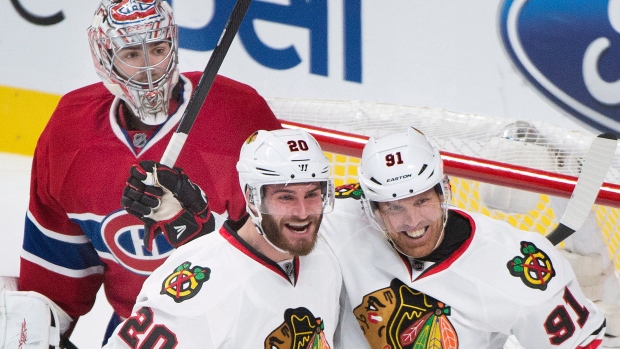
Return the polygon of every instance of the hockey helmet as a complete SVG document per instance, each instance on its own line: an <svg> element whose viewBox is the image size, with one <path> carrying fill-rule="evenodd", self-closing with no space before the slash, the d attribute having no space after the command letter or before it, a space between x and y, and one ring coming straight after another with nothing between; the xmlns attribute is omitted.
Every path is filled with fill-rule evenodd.
<svg viewBox="0 0 620 349"><path fill-rule="evenodd" d="M432 146L426 137L417 129L411 127L405 132L396 133L377 138L371 137L365 146L362 155L361 163L358 172L360 184L364 194L361 201L365 214L373 225L378 229L386 233L387 238L392 242L393 247L401 253L407 255L392 239L389 234L382 216L377 213L378 202L386 202L404 199L423 193L434 188L438 193L442 194L441 207L443 211L441 233L433 250L438 246L444 234L448 216L448 204L450 200L450 187L449 182L443 171L443 163L438 149Z"/></svg>
<svg viewBox="0 0 620 349"><path fill-rule="evenodd" d="M432 188L444 180L443 163L439 151L431 145L427 139L420 131L411 127L405 132L396 133L377 138L371 137L365 146L362 155L361 164L358 172L360 184L363 190L365 198L372 201L383 202L401 199L422 193Z"/></svg>
<svg viewBox="0 0 620 349"><path fill-rule="evenodd" d="M333 210L334 196L334 189L333 182L329 174L330 164L317 141L307 131L292 129L281 129L270 131L259 130L249 137L242 147L237 167L240 185L243 192L250 191L247 210L256 224L260 225L260 213L267 213L266 208L261 206L262 196L262 187L271 184L289 184L315 182L321 183L322 204L321 211L315 214L327 213ZM255 216L249 206L253 206L258 212Z"/></svg>
<svg viewBox="0 0 620 349"><path fill-rule="evenodd" d="M103 0L94 16L92 24L88 31L89 42L96 71L112 94L124 100L129 107L140 120L149 125L159 125L167 120L171 93L179 78L178 67L178 30L173 18L172 9L167 2L160 0ZM149 57L150 46L159 43L165 43L163 57ZM137 60L128 59L137 55L142 58Z"/></svg>

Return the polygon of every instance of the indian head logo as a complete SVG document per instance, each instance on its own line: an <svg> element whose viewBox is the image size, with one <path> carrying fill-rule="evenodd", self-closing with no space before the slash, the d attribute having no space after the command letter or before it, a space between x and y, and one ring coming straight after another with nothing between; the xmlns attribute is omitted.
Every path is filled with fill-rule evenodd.
<svg viewBox="0 0 620 349"><path fill-rule="evenodd" d="M620 59L620 0L564 0L560 1L538 0L504 0L501 6L499 23L502 41L510 58L525 78L551 101L563 109L579 122L600 131L620 133L620 67L617 63Z"/></svg>
<svg viewBox="0 0 620 349"><path fill-rule="evenodd" d="M209 280L211 271L209 268L197 266L192 267L190 262L185 262L180 265L169 275L165 279L162 284L162 289L160 293L169 296L177 303L179 303L192 298L200 291L203 283Z"/></svg>
<svg viewBox="0 0 620 349"><path fill-rule="evenodd" d="M284 321L279 327L269 334L265 340L264 345L264 349L330 349L330 345L325 337L324 330L324 324L321 318L315 317L307 308L301 307L293 309L286 309L284 313Z"/></svg>
<svg viewBox="0 0 620 349"><path fill-rule="evenodd" d="M512 260L507 263L507 267L511 275L516 277L520 277L523 282L526 286L544 291L546 289L549 281L556 275L549 257L544 252L540 250L533 244L529 242L523 241L521 243L521 251L524 256L515 256Z"/></svg>
<svg viewBox="0 0 620 349"><path fill-rule="evenodd" d="M388 288L380 289L364 296L362 303L353 310L355 316L367 340L372 348L406 349L413 348L426 348L459 349L458 335L449 319L451 308L445 304L425 294L412 289L399 280L394 278Z"/></svg>
<svg viewBox="0 0 620 349"><path fill-rule="evenodd" d="M109 6L108 11L111 22L118 24L130 24L135 22L138 20L142 22L150 18L155 18L161 16L156 9L156 2L160 0L123 0Z"/></svg>

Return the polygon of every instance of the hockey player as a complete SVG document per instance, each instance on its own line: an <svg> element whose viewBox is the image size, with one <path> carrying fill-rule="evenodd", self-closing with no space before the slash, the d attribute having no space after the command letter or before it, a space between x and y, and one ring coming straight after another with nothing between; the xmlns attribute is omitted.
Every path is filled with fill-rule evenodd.
<svg viewBox="0 0 620 349"><path fill-rule="evenodd" d="M440 154L419 131L412 128L406 132L370 139L363 151L359 174L359 184L338 188L335 210L324 223L325 237L340 262L344 281L354 314L371 348L501 348L512 333L525 348L598 348L605 331L605 319L599 309L583 295L569 264L548 240L539 234L517 230L508 224L482 215L448 207L450 188L444 176ZM371 224L365 226L361 206Z"/></svg>
<svg viewBox="0 0 620 349"><path fill-rule="evenodd" d="M307 348L334 348L334 339L340 308L339 299L342 281L337 261L325 241L317 238L323 215L333 209L334 192L329 173L329 162L314 138L303 130L278 130L269 132L261 130L250 137L242 147L237 167L241 189L245 195L247 215L238 220L228 220L219 231L201 237L177 249L146 281L136 303L132 316L119 325L105 348L151 348L157 341L165 348ZM152 162L142 162L133 168L124 200L137 210L131 211L148 223L153 219L159 223L185 210L176 201L202 201L198 195L188 199L181 188L191 186L180 170L167 168ZM164 196L153 195L153 186L137 187L131 184L155 177ZM148 212L147 217L138 215L137 211ZM193 202L199 206L206 206L204 202Z"/></svg>
<svg viewBox="0 0 620 349"><path fill-rule="evenodd" d="M205 210L179 219L192 218L196 223L177 236L165 234L155 237L158 226L143 233L143 223L123 210L119 203L127 176L127 168L141 160L160 160L201 76L199 72L179 74L177 29L170 6L162 0L103 0L95 13L88 37L96 70L103 82L81 88L63 96L38 141L33 162L29 209L27 214L18 290L36 292L47 297L62 323L54 323L67 335L78 318L89 311L102 284L109 302L114 310L110 325L111 330L123 319L129 317L138 292L146 277L168 257L173 247L212 229L213 223ZM239 185L235 166L243 141L257 129L277 129L282 127L262 97L250 87L222 76L217 76L177 163L195 178L208 195L211 209L237 219L245 212L245 200L237 189ZM6 338L20 338L21 327L17 326ZM31 293L23 293L11 299L22 299ZM12 285L0 285L0 289L10 289ZM16 313L21 326L21 313ZM34 329L29 327L30 339Z"/></svg>

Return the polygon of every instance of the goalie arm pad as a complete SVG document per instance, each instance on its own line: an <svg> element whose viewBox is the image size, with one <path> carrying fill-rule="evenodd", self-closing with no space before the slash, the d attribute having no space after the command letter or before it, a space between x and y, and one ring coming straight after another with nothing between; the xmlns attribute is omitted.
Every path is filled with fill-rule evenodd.
<svg viewBox="0 0 620 349"><path fill-rule="evenodd" d="M4 289L0 294L0 348L9 348L37 349L64 348L67 342L62 336L70 327L73 321L61 308L48 298L36 292L30 291L17 291Z"/></svg>

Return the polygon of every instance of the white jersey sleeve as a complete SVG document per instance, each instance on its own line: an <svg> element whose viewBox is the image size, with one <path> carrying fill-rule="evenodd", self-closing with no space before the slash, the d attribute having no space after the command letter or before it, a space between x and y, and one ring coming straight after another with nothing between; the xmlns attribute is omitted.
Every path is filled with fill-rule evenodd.
<svg viewBox="0 0 620 349"><path fill-rule="evenodd" d="M211 334L212 329L206 316L191 317L172 315L161 309L148 305L153 302L143 302L133 315L118 326L103 349L122 348L179 348L179 343L183 343L182 347L189 349L214 349L218 348L213 341Z"/></svg>
<svg viewBox="0 0 620 349"><path fill-rule="evenodd" d="M433 296L454 306L455 313L461 310L464 316L475 318L479 329L508 335L513 334L525 348L544 348L549 347L561 349L594 348L600 346L604 331L604 314L583 293L577 282L570 264L548 240L540 234L520 231L505 223L477 214L464 214L471 218L475 230L473 239L465 252L443 272L418 279L414 284ZM446 285L459 285L457 289ZM440 289L441 282L447 286Z"/></svg>
<svg viewBox="0 0 620 349"><path fill-rule="evenodd" d="M517 320L512 328L513 334L525 348L533 347L551 346L555 348L596 348L600 346L605 332L603 313L585 296L580 287L569 263L550 242L541 237L538 241L530 240L535 243L539 253L544 253L546 257L539 259L538 263L547 260L551 263L554 273L553 277L557 278L556 282L549 284L547 289L540 293L539 299L528 302L523 302L516 317ZM523 272L529 272L533 281L541 278L538 270L529 267ZM519 276L528 281L529 276ZM515 275L521 272L515 271ZM545 269L541 269L543 273Z"/></svg>

